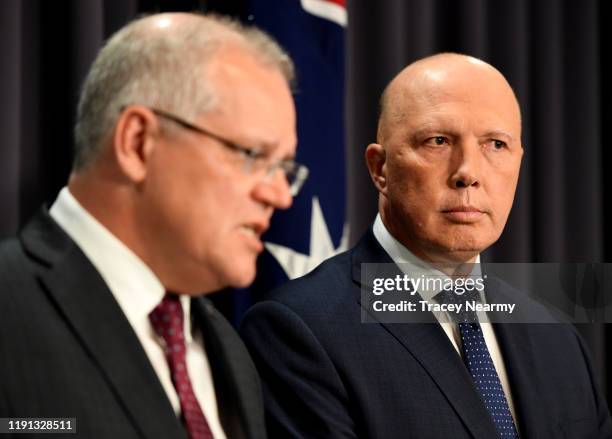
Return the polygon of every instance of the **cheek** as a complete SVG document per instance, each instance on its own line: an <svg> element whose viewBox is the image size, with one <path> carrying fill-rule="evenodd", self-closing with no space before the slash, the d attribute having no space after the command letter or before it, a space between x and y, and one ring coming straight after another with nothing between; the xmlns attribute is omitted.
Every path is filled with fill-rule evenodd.
<svg viewBox="0 0 612 439"><path fill-rule="evenodd" d="M187 165L182 172L178 172L174 182L169 182L177 210L181 211L190 218L193 228L220 229L228 223L228 218L235 214L237 209L244 200L244 195L240 193L240 188L235 173L231 173L229 167L222 163L209 163L204 160L195 161Z"/></svg>
<svg viewBox="0 0 612 439"><path fill-rule="evenodd" d="M242 245L239 243L243 238L240 232L241 224L258 219L248 191L249 188L238 179L231 181L211 181L199 188L199 193L191 201L191 216L190 225L195 236L199 236L208 242L213 243L215 248L221 251ZM223 257L229 257L225 253Z"/></svg>
<svg viewBox="0 0 612 439"><path fill-rule="evenodd" d="M512 173L508 173L506 174L498 174L495 180L492 193L490 195L492 201L491 204L492 206L498 221L505 223L513 204L518 176Z"/></svg>
<svg viewBox="0 0 612 439"><path fill-rule="evenodd" d="M444 179L437 170L431 167L417 166L404 166L389 170L388 187L390 201L394 204L404 207L410 215L422 215L430 211L435 211L440 202L445 189L445 183Z"/></svg>
<svg viewBox="0 0 612 439"><path fill-rule="evenodd" d="M218 177L203 166L196 167L191 164L176 164L159 170L147 181L146 190L148 200L147 204L151 207L148 216L150 220L158 224L157 229L159 233L174 237L174 245L189 248L193 251L200 253L204 251L201 247L205 246L207 242L220 239L227 224L226 218L229 207L226 202L228 191L226 181Z"/></svg>

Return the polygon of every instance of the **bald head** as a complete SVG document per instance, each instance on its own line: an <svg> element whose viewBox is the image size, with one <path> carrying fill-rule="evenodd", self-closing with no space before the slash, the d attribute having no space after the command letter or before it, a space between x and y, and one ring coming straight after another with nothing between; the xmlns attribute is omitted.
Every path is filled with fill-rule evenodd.
<svg viewBox="0 0 612 439"><path fill-rule="evenodd" d="M76 151L74 169L78 171L93 163L98 156L110 134L122 107L135 104L161 108L192 119L215 108L218 99L211 83L207 78L209 64L227 50L242 52L264 66L279 71L289 83L293 78L293 66L289 57L273 40L260 30L245 26L228 18L185 13L166 13L152 15L133 21L112 36L98 54L85 80L79 102L75 132Z"/></svg>
<svg viewBox="0 0 612 439"><path fill-rule="evenodd" d="M454 97L463 100L478 96L484 96L492 102L497 101L506 105L511 112L507 115L518 123L520 133L520 109L513 91L505 78L496 68L481 60L467 55L452 53L441 53L421 59L407 66L386 87L381 98L381 109L377 134L378 142L383 144L401 123L415 111L425 105L435 104L436 101Z"/></svg>

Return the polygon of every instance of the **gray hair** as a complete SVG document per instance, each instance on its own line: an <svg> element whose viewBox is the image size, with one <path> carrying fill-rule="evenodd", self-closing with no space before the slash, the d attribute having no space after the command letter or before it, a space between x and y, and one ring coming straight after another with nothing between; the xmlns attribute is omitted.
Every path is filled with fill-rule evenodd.
<svg viewBox="0 0 612 439"><path fill-rule="evenodd" d="M194 15L194 19L187 20L171 32L148 32L150 16L133 21L112 36L98 54L84 82L78 105L75 129L75 155L73 170L80 170L92 163L100 152L105 141L110 134L123 107L132 104L137 104L161 108L167 111L175 112L188 119L192 119L211 109L218 103L214 91L205 80L208 63L220 47L229 44L237 46L252 54L262 65L278 70L291 85L294 77L294 67L290 58L270 36L255 27L248 27L227 17Z"/></svg>

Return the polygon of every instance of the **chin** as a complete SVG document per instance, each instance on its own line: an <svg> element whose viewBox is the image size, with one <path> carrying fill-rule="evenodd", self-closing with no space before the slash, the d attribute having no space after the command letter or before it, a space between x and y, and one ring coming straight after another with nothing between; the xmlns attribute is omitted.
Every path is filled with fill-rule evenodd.
<svg viewBox="0 0 612 439"><path fill-rule="evenodd" d="M243 267L241 270L240 267L233 267L233 272L228 276L229 282L228 281L229 286L236 288L245 288L251 285L255 279L256 275L255 263L251 267Z"/></svg>
<svg viewBox="0 0 612 439"><path fill-rule="evenodd" d="M232 283L230 286L234 288L239 288L239 289L248 287L252 284L254 280L254 276L247 279L242 279Z"/></svg>
<svg viewBox="0 0 612 439"><path fill-rule="evenodd" d="M496 238L494 233L489 230L484 230L469 228L458 228L458 229L447 231L445 241L448 248L454 251L473 252L479 252L483 251L495 242Z"/></svg>

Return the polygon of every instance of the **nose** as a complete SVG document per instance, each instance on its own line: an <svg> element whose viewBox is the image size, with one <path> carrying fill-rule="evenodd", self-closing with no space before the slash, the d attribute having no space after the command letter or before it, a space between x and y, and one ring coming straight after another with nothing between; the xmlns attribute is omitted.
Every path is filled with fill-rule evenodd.
<svg viewBox="0 0 612 439"><path fill-rule="evenodd" d="M271 206L277 209L286 209L291 206L293 199L289 185L284 173L278 168L272 175L260 180L253 189L253 197L263 204Z"/></svg>
<svg viewBox="0 0 612 439"><path fill-rule="evenodd" d="M450 186L457 189L473 187L477 189L480 185L481 173L481 164L482 154L480 146L476 140L469 142L465 142L458 144L456 149L454 150L452 163L453 169L450 179Z"/></svg>

